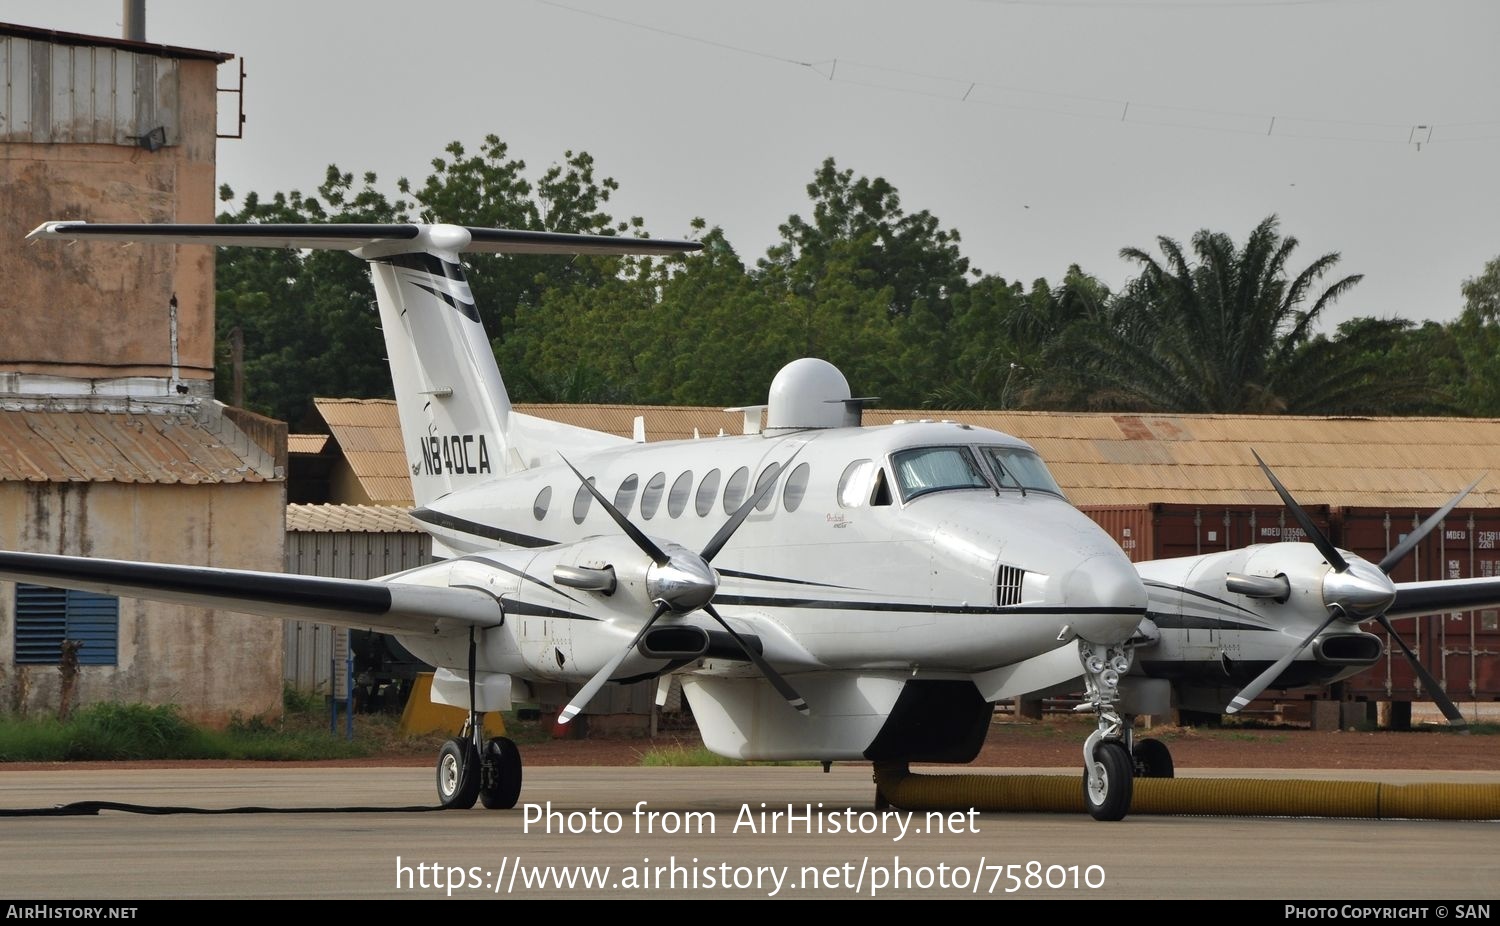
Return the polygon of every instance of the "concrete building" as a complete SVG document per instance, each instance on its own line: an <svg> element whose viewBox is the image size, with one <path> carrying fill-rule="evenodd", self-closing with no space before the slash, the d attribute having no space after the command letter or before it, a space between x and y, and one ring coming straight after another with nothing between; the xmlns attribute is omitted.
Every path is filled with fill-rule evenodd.
<svg viewBox="0 0 1500 926"><path fill-rule="evenodd" d="M212 248L26 242L24 234L44 220L212 222L214 210L217 68L232 55L0 24L0 312L0 542L6 549L279 571L283 563L286 437L283 424L221 405L213 400L214 333ZM259 618L0 582L0 709L43 712L97 700L176 703L192 718L213 722L280 711L282 624ZM67 641L82 642L73 667Z"/></svg>

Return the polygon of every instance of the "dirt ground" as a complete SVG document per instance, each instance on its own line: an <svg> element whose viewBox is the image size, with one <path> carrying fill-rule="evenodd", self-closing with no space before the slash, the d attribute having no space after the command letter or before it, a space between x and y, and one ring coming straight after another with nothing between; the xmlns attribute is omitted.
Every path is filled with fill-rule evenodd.
<svg viewBox="0 0 1500 926"><path fill-rule="evenodd" d="M1319 732L1303 729L1213 729L1167 727L1138 734L1159 738L1167 743L1179 768L1314 768L1500 770L1500 734L1456 734L1437 729L1408 732ZM1072 721L1043 721L1032 723L994 723L975 765L983 767L1068 767L1081 763L1081 749L1090 727ZM614 739L554 740L522 745L523 756L529 765L638 765L642 755L655 747L700 744L695 734L661 736L656 739Z"/></svg>
<svg viewBox="0 0 1500 926"><path fill-rule="evenodd" d="M1410 732L1315 731L1299 728L1202 728L1160 727L1137 735L1159 738L1168 744L1178 768L1262 768L1500 770L1500 732L1457 734L1435 724ZM994 722L975 766L994 768L1019 767L1071 767L1079 764L1081 748L1092 724L1070 718L1025 722ZM666 733L653 739L622 736L555 739L540 728L514 731L527 766L638 766L649 751L702 745L695 732ZM361 759L276 763L285 766L428 766L434 761L436 744L410 744L380 756ZM223 761L128 763L138 767L239 767L258 763ZM46 767L30 763L0 763L0 772ZM70 768L110 767L118 763L70 763Z"/></svg>

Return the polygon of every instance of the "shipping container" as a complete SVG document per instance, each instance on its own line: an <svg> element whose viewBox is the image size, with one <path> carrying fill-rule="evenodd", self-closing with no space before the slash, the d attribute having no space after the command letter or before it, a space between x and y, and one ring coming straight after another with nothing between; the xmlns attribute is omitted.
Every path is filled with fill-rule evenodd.
<svg viewBox="0 0 1500 926"><path fill-rule="evenodd" d="M1453 701L1491 700L1500 698L1500 610L1485 609L1473 611L1458 611L1426 617L1392 620L1396 629ZM1426 537L1391 573L1396 582L1500 576L1500 509L1459 509ZM1432 513L1432 509L1345 507L1336 511L1338 545L1376 564ZM1350 695L1380 700L1422 700L1429 697L1396 643L1389 641L1382 663L1346 681ZM1385 639L1386 635L1378 624L1365 628Z"/></svg>
<svg viewBox="0 0 1500 926"><path fill-rule="evenodd" d="M1306 536L1288 509L1267 505L1203 505L1155 503L1129 506L1084 506L1080 509L1108 532L1128 555L1132 562L1197 555L1241 548L1258 543L1305 540ZM1305 507L1318 528L1327 534L1330 529L1330 508L1324 504Z"/></svg>

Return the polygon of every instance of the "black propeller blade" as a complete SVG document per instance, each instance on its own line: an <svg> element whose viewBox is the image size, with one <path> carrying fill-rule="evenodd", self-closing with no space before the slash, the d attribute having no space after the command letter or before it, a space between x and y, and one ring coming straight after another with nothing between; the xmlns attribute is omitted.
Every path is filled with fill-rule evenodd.
<svg viewBox="0 0 1500 926"><path fill-rule="evenodd" d="M1425 668L1414 653L1396 631L1386 615L1382 614L1376 618L1392 639L1397 642L1415 672L1431 694L1434 701L1452 726L1466 728L1467 722L1461 713L1447 695L1439 683Z"/></svg>
<svg viewBox="0 0 1500 926"><path fill-rule="evenodd" d="M800 452L800 448L783 464L777 464L775 470L761 477L761 484L733 513L727 522L719 528L699 557L706 565L720 552L756 506L760 504L774 488L780 475ZM566 723L579 713L607 682L631 651L637 646L654 623L672 607L662 600L655 611L627 646L585 684L559 715L559 723ZM804 714L810 712L807 703L785 679L729 625L713 606L711 599L701 607L728 632L748 658L792 707ZM564 457L565 462L609 515L634 542L659 566L671 564L671 556L652 541L606 498Z"/></svg>
<svg viewBox="0 0 1500 926"><path fill-rule="evenodd" d="M658 618L668 610L667 604L659 604L651 616L642 626L631 642L585 684L559 715L558 723L567 723L582 710L610 678L629 653L636 647Z"/></svg>
<svg viewBox="0 0 1500 926"><path fill-rule="evenodd" d="M1329 564L1338 572L1348 571L1348 563L1317 526L1309 514L1300 506L1256 452L1252 450L1252 455L1271 483L1304 532Z"/></svg>
<svg viewBox="0 0 1500 926"><path fill-rule="evenodd" d="M740 647L782 697L795 709L805 714L809 712L809 707L806 701L792 688L788 682L765 661L763 657L740 636L717 611L710 602L703 609L729 633Z"/></svg>
<svg viewBox="0 0 1500 926"><path fill-rule="evenodd" d="M670 562L670 557L657 545L633 524L587 479L564 457L559 454L563 461L578 477L583 485L629 538L659 566L663 566Z"/></svg>
<svg viewBox="0 0 1500 926"><path fill-rule="evenodd" d="M1415 549L1420 542L1447 517L1450 512L1473 490L1484 477L1482 474L1461 491L1445 505L1429 517L1384 557L1379 564L1381 571L1389 575L1400 562Z"/></svg>
<svg viewBox="0 0 1500 926"><path fill-rule="evenodd" d="M1234 714L1246 707L1268 687L1281 673L1285 671L1301 652L1317 638L1330 625L1339 618L1339 614L1334 612L1295 648L1290 650L1280 659L1257 677L1238 694L1233 698L1225 713Z"/></svg>

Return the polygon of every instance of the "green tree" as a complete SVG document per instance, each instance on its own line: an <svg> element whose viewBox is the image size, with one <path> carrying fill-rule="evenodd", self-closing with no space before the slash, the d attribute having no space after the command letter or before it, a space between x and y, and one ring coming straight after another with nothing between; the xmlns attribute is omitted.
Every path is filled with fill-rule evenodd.
<svg viewBox="0 0 1500 926"><path fill-rule="evenodd" d="M946 322L948 297L965 286L970 264L959 252L959 232L941 228L938 219L925 210L909 214L902 209L897 191L885 178L855 178L852 170L838 170L833 158L827 158L806 190L813 204L811 221L794 214L780 228L781 239L759 264L761 276L803 296L819 285L826 273L836 269L865 291L888 290L887 307L892 316L907 316L920 304Z"/></svg>
<svg viewBox="0 0 1500 926"><path fill-rule="evenodd" d="M1121 256L1142 266L1142 274L1127 285L1095 323L1075 331L1066 348L1077 356L1079 382L1096 408L1239 413L1349 413L1380 410L1390 402L1374 368L1359 363L1359 353L1342 340L1314 337L1313 328L1326 309L1362 279L1357 273L1324 283L1340 259L1337 253L1324 254L1293 276L1289 264L1298 240L1280 235L1275 215L1262 221L1239 248L1226 234L1202 229L1191 238L1193 260L1173 238L1157 238L1163 261L1138 248L1123 248Z"/></svg>
<svg viewBox="0 0 1500 926"><path fill-rule="evenodd" d="M300 426L307 418L314 395L367 397L390 395L390 380L373 292L365 264L342 252L252 248L220 248L217 256L216 279L217 395L231 401L234 378L228 343L237 329L243 341L244 404L252 409ZM375 188L376 176L366 173L357 187L352 176L331 166L319 191L322 200L293 191L264 200L251 192L237 210L220 213L220 222L405 222L405 202L389 200ZM233 191L225 185L219 195L226 203L234 199Z"/></svg>
<svg viewBox="0 0 1500 926"><path fill-rule="evenodd" d="M250 408L299 425L307 419L313 396L381 397L390 395L389 373L367 266L341 252L228 248L219 250L217 265L219 363L216 376L220 398L231 400L230 335L237 329L243 341L244 403ZM593 160L586 152L566 152L561 163L550 166L534 184L498 137L490 135L473 156L458 141L448 145L420 186L400 178L395 199L383 193L373 172L356 177L330 165L316 197L278 193L266 200L253 192L218 217L220 222L407 222L415 219L469 225L605 234L640 230L640 218L617 224L604 209L616 182L596 178ZM512 256L470 255L464 263L489 335L501 341L518 313L540 312L544 293L605 287L619 271L620 261L540 255ZM220 192L223 202L233 203L235 195L226 185ZM525 379L518 400L527 400ZM588 369L573 373L586 382Z"/></svg>
<svg viewBox="0 0 1500 926"><path fill-rule="evenodd" d="M641 228L641 218L618 223L603 209L618 185L612 178L596 179L593 157L586 152L565 151L563 163L551 165L535 183L527 178L525 161L510 157L509 148L497 135L487 135L476 154L469 154L462 142L452 141L431 164L432 170L420 187L401 177L397 188L415 201L415 213L422 221L477 226L610 235ZM597 259L564 255L472 255L465 257L466 272L489 337L504 342L518 313L537 309L547 289L599 285L617 264Z"/></svg>
<svg viewBox="0 0 1500 926"><path fill-rule="evenodd" d="M1454 403L1464 414L1492 417L1500 416L1500 256L1487 262L1481 274L1464 281L1461 288L1465 303L1459 318L1450 326L1460 357L1460 363L1451 380Z"/></svg>

